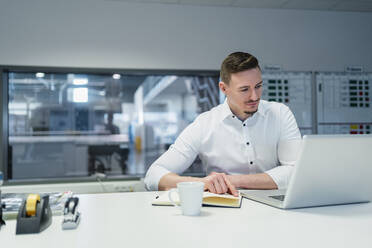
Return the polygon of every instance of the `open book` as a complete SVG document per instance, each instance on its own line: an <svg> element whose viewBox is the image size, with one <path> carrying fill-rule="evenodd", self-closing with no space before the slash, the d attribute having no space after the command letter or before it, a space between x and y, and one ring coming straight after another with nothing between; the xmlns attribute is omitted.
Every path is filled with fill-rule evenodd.
<svg viewBox="0 0 372 248"><path fill-rule="evenodd" d="M203 206L212 206L225 207L240 208L241 204L242 196L240 195L237 197L234 196L229 194L216 194L208 192L204 192L203 195ZM152 205L165 206L173 206L168 197L168 195L169 191L166 191L152 201ZM178 194L173 194L172 197L174 201L178 204L180 204L180 202Z"/></svg>

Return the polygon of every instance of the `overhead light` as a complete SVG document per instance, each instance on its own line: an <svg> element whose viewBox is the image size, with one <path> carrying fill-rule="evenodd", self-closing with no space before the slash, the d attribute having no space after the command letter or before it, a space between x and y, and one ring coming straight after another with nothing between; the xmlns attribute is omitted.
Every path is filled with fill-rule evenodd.
<svg viewBox="0 0 372 248"><path fill-rule="evenodd" d="M40 72L38 72L34 75L38 78L44 78L45 74L46 73Z"/></svg>
<svg viewBox="0 0 372 248"><path fill-rule="evenodd" d="M88 84L88 79L86 78L77 78L73 79L73 84L76 85L84 85Z"/></svg>
<svg viewBox="0 0 372 248"><path fill-rule="evenodd" d="M117 80L121 78L121 75L119 74L114 74L112 75L113 79L117 79Z"/></svg>

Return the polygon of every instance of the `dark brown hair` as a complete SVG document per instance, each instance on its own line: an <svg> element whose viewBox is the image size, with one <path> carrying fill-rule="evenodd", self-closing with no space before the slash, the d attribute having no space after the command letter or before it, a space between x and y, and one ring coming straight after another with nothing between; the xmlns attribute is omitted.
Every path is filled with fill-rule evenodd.
<svg viewBox="0 0 372 248"><path fill-rule="evenodd" d="M256 57L248 53L242 52L235 52L230 54L226 57L222 63L220 73L220 80L225 83L229 84L231 78L231 74L244 71L247 70L257 68L261 69L260 68L258 61Z"/></svg>

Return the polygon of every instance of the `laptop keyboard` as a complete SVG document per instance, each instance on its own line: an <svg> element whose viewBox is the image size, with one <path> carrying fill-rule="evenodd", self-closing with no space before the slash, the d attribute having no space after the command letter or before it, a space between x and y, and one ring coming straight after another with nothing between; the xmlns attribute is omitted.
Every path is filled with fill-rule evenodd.
<svg viewBox="0 0 372 248"><path fill-rule="evenodd" d="M281 201L284 201L285 195L276 195L272 196L268 196L270 197Z"/></svg>

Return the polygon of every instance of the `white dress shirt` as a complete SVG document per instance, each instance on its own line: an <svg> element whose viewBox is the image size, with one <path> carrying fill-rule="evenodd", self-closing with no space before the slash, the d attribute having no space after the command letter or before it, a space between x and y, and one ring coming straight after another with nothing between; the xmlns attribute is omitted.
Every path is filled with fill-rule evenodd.
<svg viewBox="0 0 372 248"><path fill-rule="evenodd" d="M161 178L166 174L172 172L178 174L183 173L193 162L198 154L200 158L207 175L212 172L223 172L227 174L253 174L265 172L272 178L277 185L279 189L286 188L293 168L294 161L280 161L278 154L278 147L280 142L290 140L301 139L301 137L296 121L292 113L288 107L282 103L270 102L264 100L260 100L257 113L243 121L239 120L231 111L226 101L208 111L201 114L188 126L184 130L169 149L153 163L146 173L145 182L147 189L152 190L158 190L158 185Z"/></svg>

